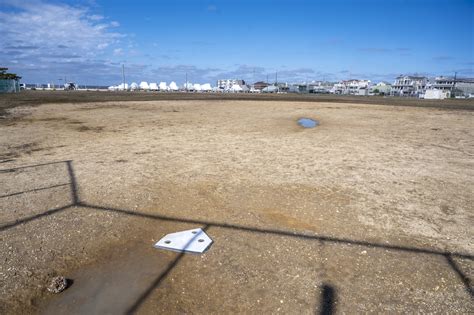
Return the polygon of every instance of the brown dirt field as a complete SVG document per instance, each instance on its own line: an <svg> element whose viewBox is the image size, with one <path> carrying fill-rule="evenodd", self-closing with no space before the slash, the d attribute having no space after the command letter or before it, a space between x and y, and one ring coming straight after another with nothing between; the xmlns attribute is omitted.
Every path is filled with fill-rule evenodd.
<svg viewBox="0 0 474 315"><path fill-rule="evenodd" d="M2 103L9 115L0 124L0 313L102 314L107 313L278 313L295 314L334 313L474 313L472 279L474 272L473 222L474 150L473 111L455 110L447 103L439 107L400 106L281 99L245 99L167 100L56 102L33 107L7 96ZM197 227L203 227L215 243L204 255L181 254L151 248L166 233ZM52 295L45 290L51 276L62 274L74 281L62 294ZM300 116L318 119L321 125L313 129L303 129L295 123Z"/></svg>

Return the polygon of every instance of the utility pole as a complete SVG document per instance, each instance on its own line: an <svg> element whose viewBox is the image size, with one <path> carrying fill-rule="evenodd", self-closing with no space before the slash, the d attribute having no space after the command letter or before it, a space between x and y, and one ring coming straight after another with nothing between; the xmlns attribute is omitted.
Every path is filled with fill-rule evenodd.
<svg viewBox="0 0 474 315"><path fill-rule="evenodd" d="M278 83L278 74L276 71L275 76L275 85L279 84Z"/></svg>
<svg viewBox="0 0 474 315"><path fill-rule="evenodd" d="M185 80L186 84L185 82L185 89L187 94L188 90L188 82L187 71L185 75L186 76Z"/></svg>
<svg viewBox="0 0 474 315"><path fill-rule="evenodd" d="M253 85L252 83L253 88L255 88L255 84L254 86L255 82L255 66L253 69Z"/></svg>
<svg viewBox="0 0 474 315"><path fill-rule="evenodd" d="M122 78L123 88L125 91L125 79L124 68L124 64L122 64Z"/></svg>
<svg viewBox="0 0 474 315"><path fill-rule="evenodd" d="M453 94L455 90L455 88L457 77L457 73L456 71L454 75L454 79L453 82L454 80L451 90L451 97L453 97Z"/></svg>

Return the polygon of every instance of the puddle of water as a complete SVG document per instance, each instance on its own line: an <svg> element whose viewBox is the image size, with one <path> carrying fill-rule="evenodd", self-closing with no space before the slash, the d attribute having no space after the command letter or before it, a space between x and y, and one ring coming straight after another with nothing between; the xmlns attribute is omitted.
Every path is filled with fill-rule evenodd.
<svg viewBox="0 0 474 315"><path fill-rule="evenodd" d="M319 125L319 121L308 118L301 118L298 120L298 124L304 128L313 128Z"/></svg>

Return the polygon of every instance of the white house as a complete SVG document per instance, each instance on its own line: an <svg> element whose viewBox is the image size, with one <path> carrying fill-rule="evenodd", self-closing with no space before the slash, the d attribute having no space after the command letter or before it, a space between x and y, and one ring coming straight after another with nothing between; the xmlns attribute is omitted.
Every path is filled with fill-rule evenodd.
<svg viewBox="0 0 474 315"><path fill-rule="evenodd" d="M140 89L143 90L149 90L149 86L147 82L143 81L142 81L139 86Z"/></svg>
<svg viewBox="0 0 474 315"><path fill-rule="evenodd" d="M346 85L347 89L347 93L345 94L358 95L367 95L368 93L368 89L371 81L369 80L349 80Z"/></svg>
<svg viewBox="0 0 474 315"><path fill-rule="evenodd" d="M230 90L234 85L238 85L240 86L245 85L245 81L244 80L232 79L223 79L217 81L217 87L226 90Z"/></svg>
<svg viewBox="0 0 474 315"><path fill-rule="evenodd" d="M211 85L208 83L204 83L206 84L202 84L201 87L201 91L206 92L210 92L212 89Z"/></svg>
<svg viewBox="0 0 474 315"><path fill-rule="evenodd" d="M424 93L424 99L445 99L450 97L451 93L449 90L448 90L429 89Z"/></svg>
<svg viewBox="0 0 474 315"><path fill-rule="evenodd" d="M369 80L364 80L353 79L349 80L344 80L339 82L335 84L334 85L330 92L336 94L362 95L367 95L368 93L369 86L371 81Z"/></svg>
<svg viewBox="0 0 474 315"><path fill-rule="evenodd" d="M139 87L137 83L136 82L132 82L134 83L131 83L130 88L131 91L134 91L138 89Z"/></svg>
<svg viewBox="0 0 474 315"><path fill-rule="evenodd" d="M191 83L189 82L184 84L184 89L188 91L194 91L194 85Z"/></svg>
<svg viewBox="0 0 474 315"><path fill-rule="evenodd" d="M433 89L452 92L456 96L466 96L474 92L474 78L459 78L439 76L435 78L434 82L431 86L432 90Z"/></svg>
<svg viewBox="0 0 474 315"><path fill-rule="evenodd" d="M333 86L331 83L323 81L311 81L307 86L307 91L310 93L329 93L330 91ZM292 87L289 87L289 91L292 91ZM299 87L298 90L299 92Z"/></svg>
<svg viewBox="0 0 474 315"><path fill-rule="evenodd" d="M277 93L279 90L277 86L273 85L270 85L262 89L262 92L265 93Z"/></svg>
<svg viewBox="0 0 474 315"><path fill-rule="evenodd" d="M169 90L174 91L178 91L179 89L176 83L177 82L172 81L169 86Z"/></svg>
<svg viewBox="0 0 474 315"><path fill-rule="evenodd" d="M253 86L252 86L249 91L251 93L261 93L261 90L257 89Z"/></svg>
<svg viewBox="0 0 474 315"><path fill-rule="evenodd" d="M158 89L161 91L167 91L168 89L167 83L162 81L161 81L158 86Z"/></svg>
<svg viewBox="0 0 474 315"><path fill-rule="evenodd" d="M119 84L116 88L118 88L116 89L120 91L124 91L128 90L129 87L127 83L123 83Z"/></svg>
<svg viewBox="0 0 474 315"><path fill-rule="evenodd" d="M385 95L390 95L391 90L391 86L389 83L381 81L375 85L372 85L370 88L370 93L374 94Z"/></svg>
<svg viewBox="0 0 474 315"><path fill-rule="evenodd" d="M149 90L154 91L158 91L159 89L157 83L150 83L149 86Z"/></svg>
<svg viewBox="0 0 474 315"><path fill-rule="evenodd" d="M402 75L398 77L397 76L396 80L392 86L391 95L406 96L417 96L421 94L424 94L427 86L428 80L426 77L420 76L414 76Z"/></svg>
<svg viewBox="0 0 474 315"><path fill-rule="evenodd" d="M238 84L233 84L231 88L230 89L231 92L241 92L243 91L242 87Z"/></svg>
<svg viewBox="0 0 474 315"><path fill-rule="evenodd" d="M196 83L193 85L194 91L196 91L200 92L201 90L201 85L198 83Z"/></svg>

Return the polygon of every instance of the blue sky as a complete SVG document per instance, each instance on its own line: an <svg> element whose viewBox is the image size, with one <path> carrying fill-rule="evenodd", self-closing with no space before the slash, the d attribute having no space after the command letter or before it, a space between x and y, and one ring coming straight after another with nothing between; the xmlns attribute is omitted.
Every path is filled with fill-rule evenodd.
<svg viewBox="0 0 474 315"><path fill-rule="evenodd" d="M201 83L210 82L214 84L217 78L242 78L248 81L265 80L267 75L272 82L277 71L279 81L334 80L357 78L392 81L398 74L452 75L456 70L460 76L474 77L474 0L468 0L316 1L249 0L219 1L184 0L178 1L124 1L98 0L94 1L0 0L0 28L4 34L0 39L0 64L23 76L26 83L56 82L64 76L81 84L117 84L121 82L121 63L125 64L127 81L175 81L182 83L187 72L190 81Z"/></svg>

